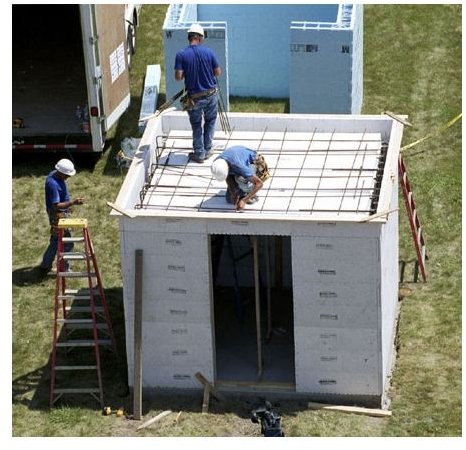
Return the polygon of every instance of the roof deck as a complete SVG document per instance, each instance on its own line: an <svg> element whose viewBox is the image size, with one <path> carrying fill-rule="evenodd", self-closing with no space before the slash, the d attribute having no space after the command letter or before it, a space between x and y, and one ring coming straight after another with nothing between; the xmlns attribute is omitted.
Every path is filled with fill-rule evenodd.
<svg viewBox="0 0 466 450"><path fill-rule="evenodd" d="M159 149L159 158L153 169L151 184L147 189L140 206L147 209L174 210L235 212L234 206L225 201L226 183L213 180L210 170L211 164L224 148L234 145L243 145L261 153L267 162L271 176L264 184L257 203L247 206L246 210L262 214L311 215L318 212L330 212L339 215L349 214L368 215L376 212L380 187L377 182L379 167L383 165L387 147L383 146L380 133L321 133L314 131L304 133L292 132L273 132L233 131L230 137L218 132L215 138L216 150L213 157L201 165L188 160L188 153L192 151L191 131L170 130L163 147Z"/></svg>
<svg viewBox="0 0 466 450"><path fill-rule="evenodd" d="M229 134L217 129L214 136L215 154L201 165L187 159L192 149L192 133L185 113L174 112L158 118L160 126L149 129L148 145L141 145L141 149L150 147L151 157L145 159L145 181L141 183L136 198L133 172L138 169L131 167L125 185L131 184L135 204L124 204L121 191L118 202L123 207L134 209L136 215L182 215L195 216L218 213L227 217L239 213L225 199L226 183L215 180L210 171L211 164L225 148L235 145L242 145L257 151L265 157L271 175L258 194L259 202L245 207L240 213L257 217L320 220L324 217L339 220L361 220L380 211L381 197L387 209L393 183L393 173L386 174L386 160L390 159L390 171L393 172L395 158L398 154L401 131L391 143L392 119L382 116L327 116L295 115L249 114L229 113L233 131Z"/></svg>

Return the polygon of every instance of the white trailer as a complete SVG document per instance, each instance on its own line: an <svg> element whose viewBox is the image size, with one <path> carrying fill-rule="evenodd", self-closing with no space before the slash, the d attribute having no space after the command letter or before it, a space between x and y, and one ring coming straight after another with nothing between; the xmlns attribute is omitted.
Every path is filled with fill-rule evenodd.
<svg viewBox="0 0 466 450"><path fill-rule="evenodd" d="M277 392L285 396L300 395L319 400L382 406L394 359L394 342L398 305L398 156L404 126L388 116L229 113L232 135L216 130L215 142L226 146L242 144L263 153L272 175L259 193L259 201L239 213L225 201L225 184L212 179L209 166L214 158L203 164L188 162L188 152L192 150L191 130L186 113L168 112L149 122L115 204L128 215L119 215L129 381L133 385L135 273L135 250L143 250L142 291L142 384L146 388L201 389L194 375L199 371L220 390Z"/></svg>
<svg viewBox="0 0 466 450"><path fill-rule="evenodd" d="M17 4L12 6L13 28L12 56L13 62L12 81L13 151L69 151L102 152L107 132L117 121L130 104L129 71L129 57L134 51L139 5L109 4L39 4Z"/></svg>

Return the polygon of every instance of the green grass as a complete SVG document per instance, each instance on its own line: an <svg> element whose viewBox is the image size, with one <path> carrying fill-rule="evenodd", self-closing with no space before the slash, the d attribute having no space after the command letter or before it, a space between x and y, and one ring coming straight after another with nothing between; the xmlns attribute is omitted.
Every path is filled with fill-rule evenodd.
<svg viewBox="0 0 466 450"><path fill-rule="evenodd" d="M461 127L458 123L448 131L407 151L405 159L428 246L428 283L412 284L412 262L408 264L404 285L413 291L402 301L399 328L399 349L390 393L392 418L381 419L307 410L305 402L281 402L279 409L287 436L461 436ZM53 280L49 279L38 282L31 268L38 264L47 240L48 226L43 203L43 181L56 158L41 156L13 164L12 201L13 283L12 287L13 349L12 380L13 436L259 436L259 429L247 417L252 405L240 400L232 400L226 408L213 402L210 415L200 415L201 395L192 398L161 396L144 402L144 413L151 417L166 409L183 412L177 425L171 417L141 432L136 432L137 423L114 417L103 417L92 399L75 402L52 410L48 409L49 360L52 332ZM377 114L385 110L408 115L413 128L405 128L403 144L419 139L446 122L461 111L461 5L366 5L364 12L364 113ZM71 194L86 196L86 204L76 208L76 215L87 217L121 349L125 347L122 305L122 281L120 265L117 221L110 217L106 201L115 199L124 177L114 158L123 137L137 135L137 123L146 64L162 63L162 90L164 85L164 73L161 31L166 5L144 5L138 35L139 44L131 72L131 106L111 133L106 152L93 168L85 168L78 159L78 175L68 180ZM124 364L109 365L105 381L107 403L131 411L131 398L126 395ZM287 100L242 99L231 98L231 111L285 112L289 106ZM415 255L406 216L401 208L400 221L400 260L412 261Z"/></svg>

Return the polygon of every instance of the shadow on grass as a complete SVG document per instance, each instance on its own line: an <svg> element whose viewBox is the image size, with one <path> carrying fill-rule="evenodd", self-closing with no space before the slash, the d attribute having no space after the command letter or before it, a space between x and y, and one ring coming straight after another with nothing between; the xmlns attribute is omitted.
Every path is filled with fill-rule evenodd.
<svg viewBox="0 0 466 450"><path fill-rule="evenodd" d="M13 270L12 275L12 281L13 285L20 287L30 286L30 285L42 282L48 275L42 272L39 266L35 266L33 267L29 266Z"/></svg>
<svg viewBox="0 0 466 450"><path fill-rule="evenodd" d="M104 289L117 346L118 356L106 348L101 347L101 367L105 404L120 405L127 403L129 391L127 380L126 348L125 343L125 329L122 287ZM44 410L49 408L51 352L47 364L13 380L12 387L12 404L22 404L31 409ZM89 395L67 395L58 400L56 405L67 405L93 409L100 408L98 402ZM87 355L75 349L64 357L62 353L59 358L66 360L66 365L87 365L84 361ZM88 377L79 373L79 382L89 382L88 387L97 386L95 372ZM66 379L64 374L56 374L63 377L63 384L59 386L58 379L56 387L73 387L71 383L71 377ZM20 270L16 275L18 283L23 283L24 275ZM59 341L65 341L63 329L59 337ZM50 349L52 341L52 336L50 336ZM92 364L95 364L92 353ZM57 358L57 365L61 364Z"/></svg>

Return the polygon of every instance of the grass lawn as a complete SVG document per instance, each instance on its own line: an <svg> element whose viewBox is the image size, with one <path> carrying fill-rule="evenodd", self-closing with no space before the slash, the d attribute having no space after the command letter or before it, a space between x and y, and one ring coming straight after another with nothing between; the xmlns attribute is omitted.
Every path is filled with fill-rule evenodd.
<svg viewBox="0 0 466 450"><path fill-rule="evenodd" d="M276 409L281 415L286 436L461 436L461 126L458 122L446 132L407 151L405 159L426 238L429 257L427 283L412 283L412 269L415 255L406 214L400 214L400 259L408 262L403 286L411 291L401 302L397 358L390 391L392 417L383 419L308 410L305 402L282 401ZM143 404L146 417L154 416L164 410L183 411L177 424L170 418L137 433L138 423L113 416L103 417L92 399L48 410L49 362L51 347L54 279L36 280L33 268L38 265L48 240L48 226L43 197L44 178L53 166L56 156L42 156L14 161L12 169L12 381L12 419L14 436L260 436L260 427L250 422L248 414L253 405L244 400L232 400L227 408L213 402L209 415L201 415L202 394L194 397L160 396ZM403 145L419 139L461 112L461 5L366 5L364 12L364 114L378 114L386 110L408 115L413 128L405 128ZM93 168L87 168L77 159L78 173L68 184L72 196L85 196L86 204L76 207L75 216L87 216L120 347L124 349L124 321L122 309L122 288L117 221L110 217L106 201L114 201L126 173L116 166L115 155L123 138L137 135L137 123L146 64L162 63L162 90L165 78L161 29L167 5L144 5L138 32L138 46L131 73L131 106L111 133L106 152ZM131 412L131 397L127 395L124 362L108 363L105 372L106 403L115 408L122 405ZM284 112L288 102L232 98L231 111L253 111Z"/></svg>

